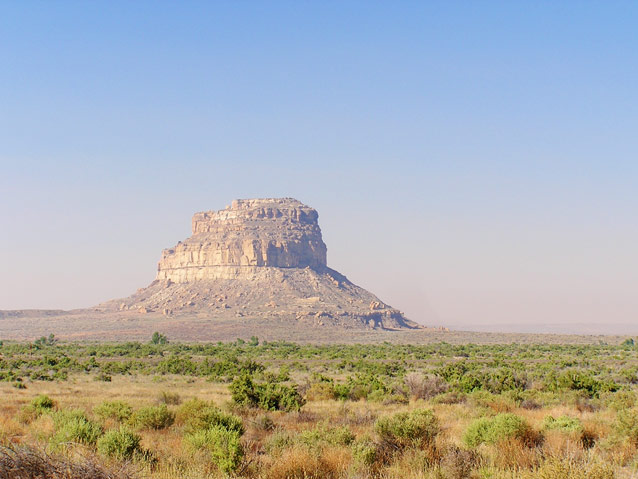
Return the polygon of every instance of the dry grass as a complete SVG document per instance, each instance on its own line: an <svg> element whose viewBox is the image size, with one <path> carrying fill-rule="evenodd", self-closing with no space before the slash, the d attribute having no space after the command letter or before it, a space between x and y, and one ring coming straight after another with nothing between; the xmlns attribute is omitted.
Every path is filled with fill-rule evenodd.
<svg viewBox="0 0 638 479"><path fill-rule="evenodd" d="M321 454L316 454L303 447L295 447L284 452L282 456L278 458L269 465L266 466L265 475L268 479L336 479L342 477L348 469L351 462L351 457L348 450L343 448L329 448L322 451Z"/></svg>
<svg viewBox="0 0 638 479"><path fill-rule="evenodd" d="M491 398L479 407L474 400L456 404L442 404L435 401L418 400L405 404L386 404L365 401L345 402L328 399L309 402L301 412L270 412L265 416L263 412L233 408L233 412L242 416L246 429L243 441L246 458L239 470L239 477L259 479L331 478L336 479L476 479L480 478L501 479L553 478L560 479L628 479L634 477L638 457L636 446L627 441L613 438L614 411L608 409L584 410L576 404L527 409L515 406L506 399ZM0 479L33 477L52 478L97 477L131 477L131 470L112 469L94 456L89 448L79 448L64 456L50 456L42 451L55 429L51 417L45 414L26 424L18 420L21 408L38 394L48 394L62 409L83 408L90 414L94 407L105 400L124 400L135 408L155 403L159 391L178 391L182 401L197 397L229 410L227 385L210 383L206 380L168 376L160 380L144 376L114 376L112 382L95 382L82 375L63 383L32 382L27 390L18 390L5 383L0 383L0 442L7 444L0 467ZM374 433L374 423L378 417L419 408L432 408L442 430L434 443L423 447L411 447L399 453L380 450L374 465L356 464L350 446L325 446L315 450L296 443L285 446L276 454L269 453L265 447L271 437L284 431L292 436L314 428L320 423L335 427L347 427L359 441L367 437L381 448L380 440ZM224 477L205 454L195 454L182 444L183 427L179 422L167 429L140 431L142 448L151 451L156 461L139 462L136 466L140 477L147 479L192 479ZM584 444L579 434L554 431L544 431L544 441L533 446L516 440L510 440L469 450L463 445L462 436L469 423L480 414L493 414L505 409L526 418L534 431L541 431L544 417L566 415L580 418L585 432L591 436L591 444ZM9 475L11 456L35 467L50 467L48 475ZM58 468L64 463L70 473L61 476ZM36 448L20 448L22 444L36 445ZM78 470L89 475L78 476ZM179 406L168 405L174 410Z"/></svg>
<svg viewBox="0 0 638 479"><path fill-rule="evenodd" d="M5 479L25 479L29 478L38 479L127 479L133 477L132 473L126 465L114 466L109 467L100 462L96 457L88 456L71 458L60 455L51 455L43 450L27 446L0 446L0 478Z"/></svg>

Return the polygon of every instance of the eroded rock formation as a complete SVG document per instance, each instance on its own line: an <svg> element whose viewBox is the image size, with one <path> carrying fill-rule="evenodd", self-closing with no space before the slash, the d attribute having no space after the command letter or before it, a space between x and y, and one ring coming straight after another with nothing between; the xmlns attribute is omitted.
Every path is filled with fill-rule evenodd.
<svg viewBox="0 0 638 479"><path fill-rule="evenodd" d="M192 236L183 242L178 243L174 248L164 250L158 266L157 280L169 280L179 283L208 279L235 279L254 272L263 267L286 268L306 268L321 269L326 267L326 246L322 240L317 211L293 199L236 200L225 210L196 213L192 221Z"/></svg>
<svg viewBox="0 0 638 479"><path fill-rule="evenodd" d="M299 321L317 325L337 325L354 328L361 327L392 329L415 328L419 326L405 318L401 312L384 303L371 293L353 284L343 275L327 267L326 255L327 249L323 241L316 211L293 198L236 200L224 210L195 213L192 222L192 236L162 253L156 279L152 284L128 298L102 304L102 308L151 313L156 312L168 316L191 314L200 317L268 318Z"/></svg>

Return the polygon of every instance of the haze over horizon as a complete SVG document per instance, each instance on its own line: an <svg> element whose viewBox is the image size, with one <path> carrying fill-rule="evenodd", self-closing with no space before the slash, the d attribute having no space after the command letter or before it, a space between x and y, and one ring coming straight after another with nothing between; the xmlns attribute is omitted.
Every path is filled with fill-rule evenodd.
<svg viewBox="0 0 638 479"><path fill-rule="evenodd" d="M0 226L0 309L67 309L91 306L109 299L126 296L153 281L161 251L188 236L193 212L223 208L236 198L294 197L318 210L330 265L419 323L475 330L638 334L638 35L638 4L631 2L586 3L428 2L371 3L367 2L269 3L206 2L60 3L6 2L0 5L0 58L5 67L0 79Z"/></svg>

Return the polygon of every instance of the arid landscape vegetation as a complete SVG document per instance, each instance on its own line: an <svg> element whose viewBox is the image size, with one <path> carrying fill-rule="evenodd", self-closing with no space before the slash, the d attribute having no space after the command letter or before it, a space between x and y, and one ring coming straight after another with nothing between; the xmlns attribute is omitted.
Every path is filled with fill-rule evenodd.
<svg viewBox="0 0 638 479"><path fill-rule="evenodd" d="M202 478L206 477L287 478L512 478L605 479L634 477L638 466L638 349L631 338L615 344L460 344L436 343L425 345L309 345L253 339L204 344L174 343L158 332L145 342L111 343L64 343L51 336L27 343L5 342L0 348L0 469L4 477Z"/></svg>
<svg viewBox="0 0 638 479"><path fill-rule="evenodd" d="M360 1L32 1L0 1L0 415L0 479L638 479L638 99L638 2Z"/></svg>

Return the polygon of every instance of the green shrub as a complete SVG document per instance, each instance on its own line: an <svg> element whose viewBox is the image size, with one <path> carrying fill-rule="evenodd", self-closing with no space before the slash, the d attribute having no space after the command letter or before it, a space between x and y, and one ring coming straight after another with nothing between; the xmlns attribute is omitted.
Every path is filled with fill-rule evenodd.
<svg viewBox="0 0 638 479"><path fill-rule="evenodd" d="M78 443L91 446L94 445L102 434L103 430L100 425L88 419L82 410L77 409L73 410L58 411L52 415L56 431L52 439L52 443L59 445L70 443Z"/></svg>
<svg viewBox="0 0 638 479"><path fill-rule="evenodd" d="M201 450L205 450L209 453L213 463L224 473L229 474L236 470L240 465L244 455L243 449L240 440L240 434L236 431L230 431L221 426L214 426L208 429L196 431L185 436L186 442L194 449Z"/></svg>
<svg viewBox="0 0 638 479"><path fill-rule="evenodd" d="M132 458L136 453L140 451L140 445L141 437L137 434L121 426L119 430L108 430L97 442L97 448L99 452L105 456L121 460L127 460Z"/></svg>
<svg viewBox="0 0 638 479"><path fill-rule="evenodd" d="M616 479L615 467L611 464L595 461L577 461L559 457L548 457L541 465L534 469L530 476L525 476L541 479Z"/></svg>
<svg viewBox="0 0 638 479"><path fill-rule="evenodd" d="M463 441L470 447L475 447L482 443L486 443L493 444L501 440L513 438L517 438L524 441L528 441L532 435L532 429L524 419L514 414L508 413L504 413L488 418L481 418L471 423L464 435Z"/></svg>
<svg viewBox="0 0 638 479"><path fill-rule="evenodd" d="M623 391L625 390L611 393L605 398L609 407L617 411L625 409L629 409L635 407L638 402L638 398L636 392L632 391Z"/></svg>
<svg viewBox="0 0 638 479"><path fill-rule="evenodd" d="M88 420L88 419L84 410L78 408L76 409L65 409L51 412L50 415L56 428L60 428L65 424L74 420L75 419L81 419Z"/></svg>
<svg viewBox="0 0 638 479"><path fill-rule="evenodd" d="M191 432L199 430L205 430L215 426L219 426L229 431L236 432L241 435L244 433L244 428L243 421L237 416L223 412L218 408L214 406L207 406L190 417L186 418L184 424L186 432Z"/></svg>
<svg viewBox="0 0 638 479"><path fill-rule="evenodd" d="M115 400L117 401L104 401L93 409L94 414L101 419L113 419L122 422L128 420L132 414L132 409L130 405L123 401Z"/></svg>
<svg viewBox="0 0 638 479"><path fill-rule="evenodd" d="M252 407L259 407L266 410L281 410L288 411L299 410L305 402L299 393L296 387L277 383L267 383L263 384L255 383L250 374L244 373L235 379L230 386L233 401L237 404Z"/></svg>
<svg viewBox="0 0 638 479"><path fill-rule="evenodd" d="M330 427L324 424L319 424L312 429L306 430L302 432L295 438L295 442L311 448L320 448L326 445L337 446L348 446L354 441L355 437L354 435L347 426L337 427Z"/></svg>
<svg viewBox="0 0 638 479"><path fill-rule="evenodd" d="M156 345L165 345L169 343L168 338L164 335L156 331L156 332L153 333L150 343Z"/></svg>
<svg viewBox="0 0 638 479"><path fill-rule="evenodd" d="M260 385L254 383L251 375L247 374L242 374L233 381L230 386L229 389L231 393L232 399L235 403L243 406L258 407L260 403L261 395L261 390Z"/></svg>
<svg viewBox="0 0 638 479"><path fill-rule="evenodd" d="M202 410L210 406L214 406L212 402L210 403L207 402L198 398L192 398L182 403L176 412L176 423L181 424L186 424L193 417L200 415Z"/></svg>
<svg viewBox="0 0 638 479"><path fill-rule="evenodd" d="M597 379L591 371L569 370L559 374L553 373L548 375L546 379L546 387L549 391L570 390L582 392L591 398L598 397L601 393L618 391L619 387L613 380L607 379Z"/></svg>
<svg viewBox="0 0 638 479"><path fill-rule="evenodd" d="M393 415L379 418L376 422L374 428L377 433L384 441L399 448L415 445L423 445L432 442L439 432L439 426L437 418L434 415L432 410L426 409L417 409L412 411L397 413Z"/></svg>
<svg viewBox="0 0 638 479"><path fill-rule="evenodd" d="M546 416L543 422L543 429L550 430L558 430L564 432L581 432L583 428L582 422L577 418L572 417L568 416L559 416L558 418L554 418L554 417L550 415Z"/></svg>
<svg viewBox="0 0 638 479"><path fill-rule="evenodd" d="M129 420L130 424L137 428L148 429L161 429L166 428L173 424L176 415L168 409L166 405L163 404L159 406L150 406L141 408L133 413Z"/></svg>
<svg viewBox="0 0 638 479"><path fill-rule="evenodd" d="M261 385L259 407L266 410L298 411L305 403L304 399L300 395L296 387L273 383L269 383Z"/></svg>
<svg viewBox="0 0 638 479"><path fill-rule="evenodd" d="M264 447L267 453L273 455L278 455L285 449L292 445L294 441L293 437L290 432L283 430L275 430L267 439L265 443Z"/></svg>
<svg viewBox="0 0 638 479"><path fill-rule="evenodd" d="M626 409L618 412L617 418L615 426L616 432L623 436L626 436L634 445L638 446L638 410L634 409Z"/></svg>
<svg viewBox="0 0 638 479"><path fill-rule="evenodd" d="M370 466L376 462L378 454L377 451L377 445L369 438L365 437L355 441L351 446L353 459L356 465Z"/></svg>
<svg viewBox="0 0 638 479"><path fill-rule="evenodd" d="M52 399L45 395L39 395L31 401L30 405L36 410L43 412L49 411L55 407L55 403Z"/></svg>
<svg viewBox="0 0 638 479"><path fill-rule="evenodd" d="M19 417L20 421L28 424L43 414L51 411L55 407L55 403L52 399L45 395L39 395L32 400L29 404L24 406L21 411Z"/></svg>

